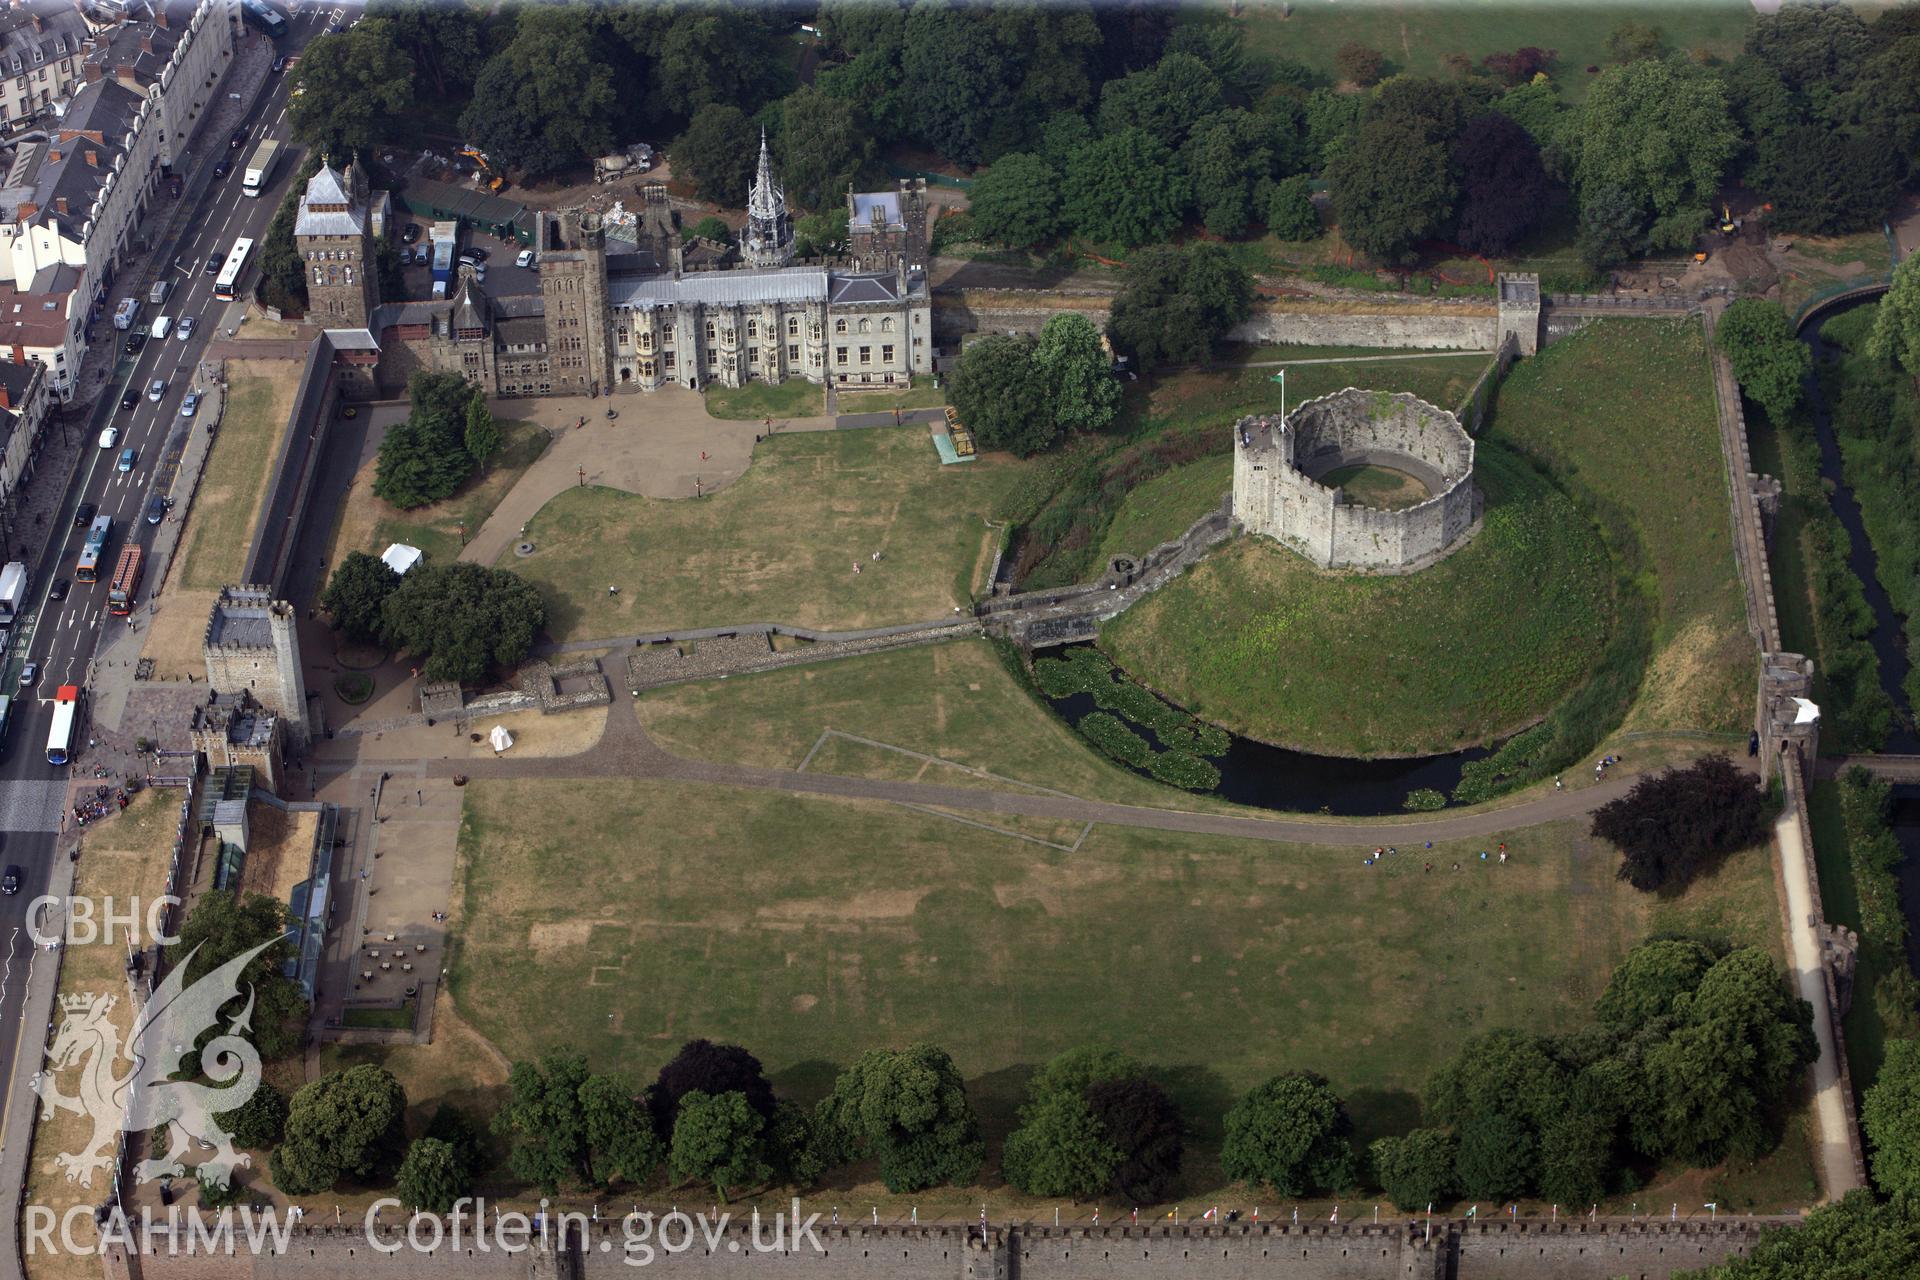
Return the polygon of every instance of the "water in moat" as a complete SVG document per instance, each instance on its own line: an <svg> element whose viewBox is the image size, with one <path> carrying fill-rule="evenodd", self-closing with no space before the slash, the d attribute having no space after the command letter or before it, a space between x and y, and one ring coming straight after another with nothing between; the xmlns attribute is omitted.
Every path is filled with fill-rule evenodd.
<svg viewBox="0 0 1920 1280"><path fill-rule="evenodd" d="M1877 559L1865 533L1860 508L1846 480L1829 404L1817 377L1806 380L1808 402L1816 424L1822 478L1829 487L1832 509L1848 535L1847 563L1861 583L1875 622L1870 641L1878 659L1881 681L1895 709L1895 726L1882 750L1890 754L1920 754L1920 733L1916 733L1912 708L1907 699L1904 684L1910 665L1902 624L1878 578ZM1906 855L1897 872L1902 909L1909 925L1907 944L1910 964L1920 972L1920 785L1895 786L1891 819L1894 834ZM1876 297L1820 313L1799 332L1818 364L1832 350L1819 335L1820 324L1857 306L1876 305Z"/></svg>
<svg viewBox="0 0 1920 1280"><path fill-rule="evenodd" d="M1211 794L1230 801L1262 809L1343 816L1377 816L1406 813L1404 802L1410 792L1425 788L1449 795L1461 779L1465 765L1490 755L1492 748L1482 747L1448 754L1401 759L1370 760L1311 754L1235 736L1226 755L1210 760L1220 771L1221 783ZM1098 709L1092 694L1080 693L1048 702L1070 725ZM1144 736L1153 739L1152 730L1133 725Z"/></svg>

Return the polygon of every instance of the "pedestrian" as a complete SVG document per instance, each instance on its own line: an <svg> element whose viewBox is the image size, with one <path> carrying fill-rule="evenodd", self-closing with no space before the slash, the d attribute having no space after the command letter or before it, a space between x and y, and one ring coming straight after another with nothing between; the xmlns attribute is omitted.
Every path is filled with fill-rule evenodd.
<svg viewBox="0 0 1920 1280"><path fill-rule="evenodd" d="M1560 790L1563 789L1564 785L1563 777L1556 774L1555 785L1556 790Z"/></svg>
<svg viewBox="0 0 1920 1280"><path fill-rule="evenodd" d="M1424 868L1425 872L1430 874L1433 866L1432 861L1426 861Z"/></svg>
<svg viewBox="0 0 1920 1280"><path fill-rule="evenodd" d="M1505 864L1508 860L1508 855L1503 847L1499 854L1499 862Z"/></svg>

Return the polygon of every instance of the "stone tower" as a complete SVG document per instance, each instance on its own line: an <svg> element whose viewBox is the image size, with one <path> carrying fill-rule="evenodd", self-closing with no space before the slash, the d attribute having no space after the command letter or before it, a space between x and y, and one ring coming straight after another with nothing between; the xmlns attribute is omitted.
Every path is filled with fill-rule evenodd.
<svg viewBox="0 0 1920 1280"><path fill-rule="evenodd" d="M538 268L544 302L544 316L552 390L556 394L589 394L609 387L610 352L607 330L608 305L606 236L600 214L587 212L547 221Z"/></svg>
<svg viewBox="0 0 1920 1280"><path fill-rule="evenodd" d="M774 178L771 158L763 128L757 173L748 200L748 221L740 239L745 264L755 267L780 267L790 263L794 253L793 228L785 202L783 189Z"/></svg>
<svg viewBox="0 0 1920 1280"><path fill-rule="evenodd" d="M850 265L858 272L894 272L904 269L909 275L925 272L928 247L926 179L902 179L896 192L857 193L849 189L848 198Z"/></svg>
<svg viewBox="0 0 1920 1280"><path fill-rule="evenodd" d="M1515 354L1520 357L1537 354L1541 333L1541 298L1538 275L1533 273L1502 273L1497 277L1498 297L1498 344L1504 344L1510 335L1515 341Z"/></svg>
<svg viewBox="0 0 1920 1280"><path fill-rule="evenodd" d="M437 316L430 328L429 343L437 369L458 371L470 383L490 393L497 384L498 376L491 305L478 280L474 267L463 264L459 269L459 282L451 310L442 318Z"/></svg>
<svg viewBox="0 0 1920 1280"><path fill-rule="evenodd" d="M278 715L291 741L304 746L311 732L296 626L297 611L287 601L274 599L271 588L258 585L224 586L216 599L207 626L203 649L209 685L223 694L249 693L260 705Z"/></svg>
<svg viewBox="0 0 1920 1280"><path fill-rule="evenodd" d="M364 328L379 299L366 177L357 162L342 172L325 162L309 182L299 204L294 239L306 268L310 321L326 328Z"/></svg>

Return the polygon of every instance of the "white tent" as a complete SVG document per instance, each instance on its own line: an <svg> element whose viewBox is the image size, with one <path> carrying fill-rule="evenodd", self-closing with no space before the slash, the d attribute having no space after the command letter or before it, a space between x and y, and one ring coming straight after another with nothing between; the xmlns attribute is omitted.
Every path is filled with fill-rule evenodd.
<svg viewBox="0 0 1920 1280"><path fill-rule="evenodd" d="M407 544L393 543L382 554L381 559L396 575L404 576L423 559L424 554L421 549Z"/></svg>
<svg viewBox="0 0 1920 1280"><path fill-rule="evenodd" d="M489 736L489 741L496 754L504 751L513 745L513 738L509 731L499 724L491 729Z"/></svg>

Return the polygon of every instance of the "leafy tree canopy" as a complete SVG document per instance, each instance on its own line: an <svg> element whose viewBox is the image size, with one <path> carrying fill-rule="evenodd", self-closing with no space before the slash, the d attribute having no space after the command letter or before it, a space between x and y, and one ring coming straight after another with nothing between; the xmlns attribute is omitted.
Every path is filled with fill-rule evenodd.
<svg viewBox="0 0 1920 1280"><path fill-rule="evenodd" d="M1105 136L1083 148L1071 159L1065 172L1063 210L1066 223L1077 233L1104 243L1128 247L1165 241L1179 224L1191 190L1188 180L1160 138L1139 128L1127 128Z"/></svg>
<svg viewBox="0 0 1920 1280"><path fill-rule="evenodd" d="M948 386L954 408L982 446L1028 456L1050 447L1058 439L1058 428L1047 400L1047 380L1034 360L1035 342L1025 337L991 335L967 346Z"/></svg>
<svg viewBox="0 0 1920 1280"><path fill-rule="evenodd" d="M1860 1118L1871 1149L1871 1166L1874 1183L1886 1195L1911 1195L1920 1191L1920 1039L1889 1040L1879 1073L1864 1097Z"/></svg>
<svg viewBox="0 0 1920 1280"><path fill-rule="evenodd" d="M978 179L969 194L969 211L978 234L984 239L1016 247L1028 247L1053 239L1060 231L1061 176L1049 162L1036 154L1017 152L1002 157ZM1067 120L1080 121L1079 116L1066 116Z"/></svg>
<svg viewBox="0 0 1920 1280"><path fill-rule="evenodd" d="M1878 1201L1869 1189L1853 1189L1842 1200L1816 1208L1796 1226L1769 1228L1747 1255L1692 1274L1695 1280L1826 1280L1830 1277L1888 1277L1920 1274L1920 1198L1899 1195L1890 1201Z"/></svg>
<svg viewBox="0 0 1920 1280"><path fill-rule="evenodd" d="M1596 1005L1595 1014L1604 1024L1629 1032L1672 1015L1679 998L1694 990L1715 960L1714 954L1701 942L1688 938L1653 939L1634 948L1614 970L1607 986Z"/></svg>
<svg viewBox="0 0 1920 1280"><path fill-rule="evenodd" d="M727 207L743 207L758 163L758 134L738 107L723 103L707 105L695 113L686 131L672 146L672 160L676 171L691 179L701 197Z"/></svg>
<svg viewBox="0 0 1920 1280"><path fill-rule="evenodd" d="M819 1110L821 1122L832 1130L843 1153L854 1155L872 1154L879 1158L881 1180L895 1194L946 1184L967 1185L977 1173L985 1156L978 1123L959 1071L945 1050L922 1042L901 1050L871 1050L840 1076Z"/></svg>
<svg viewBox="0 0 1920 1280"><path fill-rule="evenodd" d="M651 1180L666 1155L642 1096L622 1078L609 1075L591 1075L579 1084L578 1095L593 1182L605 1186L620 1181L643 1186Z"/></svg>
<svg viewBox="0 0 1920 1280"><path fill-rule="evenodd" d="M772 1174L764 1139L766 1120L742 1092L734 1091L717 1096L694 1090L682 1095L673 1129L671 1165L675 1178L709 1181L722 1202L729 1200L729 1191L765 1182Z"/></svg>
<svg viewBox="0 0 1920 1280"><path fill-rule="evenodd" d="M1454 1167L1459 1143L1450 1131L1423 1127L1403 1136L1377 1139L1368 1147L1374 1176L1390 1200L1404 1211L1417 1212L1422 1206L1450 1201L1457 1189Z"/></svg>
<svg viewBox="0 0 1920 1280"><path fill-rule="evenodd" d="M490 669L514 666L525 657L545 623L545 604L535 587L510 571L465 562L421 566L409 573L383 606L383 630L393 644L423 658L422 672L429 680L479 681Z"/></svg>
<svg viewBox="0 0 1920 1280"><path fill-rule="evenodd" d="M365 1182L393 1165L404 1139L405 1091L386 1069L363 1063L304 1085L292 1098L283 1140L271 1155L270 1164L275 1186L289 1195L310 1195L329 1190L346 1177Z"/></svg>
<svg viewBox="0 0 1920 1280"><path fill-rule="evenodd" d="M1739 145L1724 88L1716 76L1683 61L1643 59L1607 69L1595 80L1581 109L1577 131L1578 152L1575 173L1581 199L1608 188L1622 190L1661 220L1671 218L1659 248L1678 248L1691 241L1691 232L1697 230Z"/></svg>
<svg viewBox="0 0 1920 1280"><path fill-rule="evenodd" d="M1638 780L1627 795L1604 805L1593 814L1592 835L1615 845L1624 856L1618 876L1642 891L1677 890L1733 852L1751 847L1766 839L1768 817L1766 801L1756 776L1738 768L1725 755L1710 755L1683 769L1669 768Z"/></svg>
<svg viewBox="0 0 1920 1280"><path fill-rule="evenodd" d="M1419 242L1437 234L1447 225L1456 197L1445 146L1431 137L1425 125L1415 122L1376 118L1361 123L1350 142L1341 148L1328 164L1327 179L1343 233L1354 246L1379 262L1396 263L1412 260Z"/></svg>
<svg viewBox="0 0 1920 1280"><path fill-rule="evenodd" d="M494 1131L510 1139L509 1165L516 1177L538 1186L548 1194L590 1177L586 1125L580 1095L588 1076L585 1057L556 1047L538 1062L516 1062L508 1074L508 1100L494 1118Z"/></svg>
<svg viewBox="0 0 1920 1280"><path fill-rule="evenodd" d="M1351 1128L1343 1103L1322 1077L1301 1071L1278 1076L1249 1092L1227 1113L1220 1163L1228 1177L1270 1187L1281 1196L1301 1196L1310 1192L1341 1189L1353 1182L1356 1161L1346 1137Z"/></svg>
<svg viewBox="0 0 1920 1280"><path fill-rule="evenodd" d="M1727 356L1742 391L1765 410L1770 420L1780 424L1800 401L1803 379L1811 370L1811 353L1807 346L1795 338L1789 318L1779 304L1755 298L1741 298L1730 305L1715 326L1715 342Z"/></svg>
<svg viewBox="0 0 1920 1280"><path fill-rule="evenodd" d="M615 124L626 117L619 91L618 51L610 46L602 15L590 7L536 5L519 9L514 37L507 47L486 62L476 81L474 93L459 122L463 134L500 166L536 177L555 173L610 151L616 142Z"/></svg>
<svg viewBox="0 0 1920 1280"><path fill-rule="evenodd" d="M681 1098L695 1089L710 1094L740 1092L763 1118L771 1120L775 1111L775 1097L759 1060L742 1046L719 1044L704 1038L686 1042L675 1057L662 1067L654 1083L646 1090L646 1100L659 1134L671 1135Z"/></svg>
<svg viewBox="0 0 1920 1280"><path fill-rule="evenodd" d="M1169 53L1154 68L1111 81L1102 89L1099 113L1100 129L1110 134L1137 128L1173 149L1180 146L1195 123L1216 113L1225 105L1219 81L1205 63L1190 53Z"/></svg>
<svg viewBox="0 0 1920 1280"><path fill-rule="evenodd" d="M277 1144L282 1136L289 1107L288 1096L263 1079L245 1104L235 1110L218 1114L219 1121L228 1131L236 1146L253 1149L267 1149Z"/></svg>
<svg viewBox="0 0 1920 1280"><path fill-rule="evenodd" d="M1487 112L1468 121L1453 142L1452 159L1459 176L1459 198L1453 239L1467 250L1487 256L1503 256L1532 229L1551 207L1552 185L1543 167L1539 145L1521 125L1502 114Z"/></svg>
<svg viewBox="0 0 1920 1280"><path fill-rule="evenodd" d="M1116 348L1129 354L1142 368L1206 361L1231 328L1249 315L1252 298L1252 279L1220 244L1197 244L1180 249L1158 247L1140 251L1129 263L1121 289L1110 308L1109 333Z"/></svg>
<svg viewBox="0 0 1920 1280"><path fill-rule="evenodd" d="M872 134L856 103L807 86L790 95L782 104L781 148L783 156L782 175L789 198L805 208L819 210L845 206L845 192L874 152Z"/></svg>
<svg viewBox="0 0 1920 1280"><path fill-rule="evenodd" d="M1310 180L1303 175L1296 175L1269 184L1259 192L1259 208L1270 233L1282 240L1298 242L1317 238L1322 232L1319 214L1312 201Z"/></svg>
<svg viewBox="0 0 1920 1280"><path fill-rule="evenodd" d="M1032 352L1033 364L1044 381L1055 422L1063 431L1098 432L1108 428L1119 411L1122 392L1111 371L1111 360L1103 346L1101 334L1092 322L1076 312L1061 312L1047 321Z"/></svg>
<svg viewBox="0 0 1920 1280"><path fill-rule="evenodd" d="M454 1147L445 1141L423 1136L409 1145L397 1176L396 1190L399 1197L409 1208L426 1213L445 1214L470 1191L471 1171L462 1164Z"/></svg>
<svg viewBox="0 0 1920 1280"><path fill-rule="evenodd" d="M289 100L288 114L294 137L341 162L390 138L395 123L406 118L413 110L415 68L412 60L398 43L393 22L370 16L349 31L318 37L309 44L293 73L299 92Z"/></svg>
<svg viewBox="0 0 1920 1280"><path fill-rule="evenodd" d="M364 643L378 642L382 633L382 611L386 600L399 585L400 577L379 558L365 552L350 551L334 571L321 598L321 605L333 619L336 626L351 639Z"/></svg>
<svg viewBox="0 0 1920 1280"><path fill-rule="evenodd" d="M1876 306L1874 322L1864 350L1874 358L1896 363L1920 383L1920 256L1910 255L1895 268L1891 286Z"/></svg>
<svg viewBox="0 0 1920 1280"><path fill-rule="evenodd" d="M253 1003L250 1026L244 1032L265 1059L280 1058L298 1049L307 1006L300 988L281 971L290 953L285 904L264 894L252 893L243 899L232 893L212 893L200 897L179 928L179 940L168 947L170 963L178 965L191 956L184 978L189 985L237 957L274 939L280 941L263 949L241 972L241 993L232 1006L249 997Z"/></svg>

